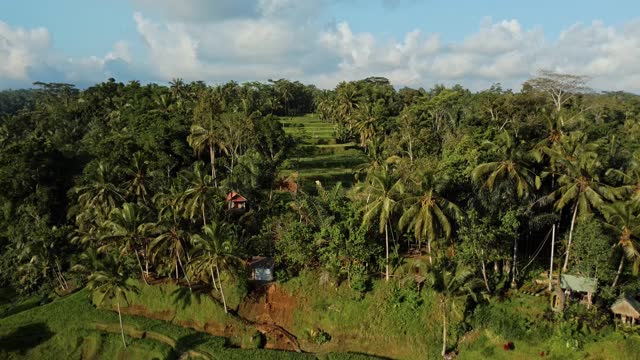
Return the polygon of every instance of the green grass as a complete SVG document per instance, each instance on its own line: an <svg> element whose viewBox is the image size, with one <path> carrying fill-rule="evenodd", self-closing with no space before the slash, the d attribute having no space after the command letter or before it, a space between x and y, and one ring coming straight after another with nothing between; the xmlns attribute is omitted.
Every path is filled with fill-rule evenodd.
<svg viewBox="0 0 640 360"><path fill-rule="evenodd" d="M323 122L314 115L308 115L301 117L284 118L280 120L284 127L286 133L296 136L302 140L303 144L295 155L283 164L281 174L285 176L293 172L298 172L299 176L298 181L304 191L311 192L315 191L315 182L319 181L326 187L331 187L340 181L346 188L354 184L354 168L366 161L366 157L361 150L357 149L354 143L342 144L337 144L334 135L334 125Z"/></svg>
<svg viewBox="0 0 640 360"><path fill-rule="evenodd" d="M634 335L624 335L605 329L584 336L581 331L568 336L568 340L561 337L558 333L559 323L552 323L547 320L551 317L548 300L546 296L536 297L518 293L510 293L508 298L503 301L492 300L490 304L491 310L491 323L487 326L480 326L475 330L469 333L459 343L460 359L518 359L541 358L541 352L545 354L544 358L551 359L638 359L637 349L640 344L640 336ZM514 342L515 349L508 351L503 350L503 345L510 341ZM581 345L576 348L574 340L579 340ZM585 327L581 327L587 334L591 332Z"/></svg>
<svg viewBox="0 0 640 360"><path fill-rule="evenodd" d="M441 328L439 325L436 294L424 290L420 296L423 305L416 308L407 303L395 303L391 300L394 287L393 282L388 284L383 281L374 281L372 290L362 298L345 283L336 289L332 286L322 286L318 284L317 275L304 272L300 277L293 279L282 285L285 289L296 297L297 305L294 315L294 332L305 348L324 353L351 351L358 354L331 354L327 359L361 359L359 353L402 359L414 359L435 358L439 352ZM321 345L314 342L306 335L313 329L320 329L331 335L331 340Z"/></svg>
<svg viewBox="0 0 640 360"><path fill-rule="evenodd" d="M131 310L138 305L137 301L145 301L145 311L156 311L172 317L171 322L124 314L122 318L127 346L126 350L122 343L117 313L92 306L91 294L86 289L59 299L55 298L52 302L14 314L0 320L0 359L176 359L187 352L190 358L198 358L226 360L274 359L317 359L315 354L258 349L245 349L233 347L234 340L211 335L186 327L175 325L181 322L204 323L219 320L224 327L242 327L246 325L226 313L214 301L194 295L188 297L174 285L141 286L139 294L131 296L131 308L124 307L124 311ZM176 298L177 293L184 294Z"/></svg>
<svg viewBox="0 0 640 360"><path fill-rule="evenodd" d="M228 342L225 338L211 336L185 327L173 325L167 322L138 316L123 315L123 319L128 347L124 349L120 338L118 317L115 312L96 309L91 303L88 291L83 290L64 298L56 299L51 303L18 313L0 320L0 359L84 359L88 358L109 359L169 359L176 358L185 351L192 350L208 354L215 359L250 358L278 358L276 353L281 354L282 358L295 358L288 353L265 351L266 356L259 355L261 350L251 351L226 347ZM193 303L177 313L184 317L199 313L199 317L207 316L205 311L213 311L214 307L203 303ZM148 299L155 291L150 291L144 298ZM155 288L146 286L145 291ZM306 357L295 354L302 359ZM159 306L158 302L152 306Z"/></svg>

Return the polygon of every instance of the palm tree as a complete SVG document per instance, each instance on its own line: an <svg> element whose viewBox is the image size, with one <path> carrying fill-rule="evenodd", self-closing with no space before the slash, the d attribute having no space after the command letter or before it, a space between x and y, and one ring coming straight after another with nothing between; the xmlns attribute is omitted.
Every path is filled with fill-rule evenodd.
<svg viewBox="0 0 640 360"><path fill-rule="evenodd" d="M356 190L365 202L363 224L369 224L373 222L377 222L380 235L384 232L385 236L385 280L389 281L389 225L392 217L399 203L399 196L404 192L403 180L391 172L388 166L382 166L379 171L370 173L366 183L359 185Z"/></svg>
<svg viewBox="0 0 640 360"><path fill-rule="evenodd" d="M557 180L559 187L548 196L549 199L556 199L555 206L556 210L560 210L570 204L573 206L571 223L568 240L562 272L567 271L574 228L579 214L583 217L591 213L593 208L600 209L604 204L604 199L612 200L616 199L614 193L608 186L599 182L599 178L597 174L600 164L595 154L589 153L588 157L586 153L584 158L558 158L562 171Z"/></svg>
<svg viewBox="0 0 640 360"><path fill-rule="evenodd" d="M495 143L488 142L483 145L497 155L499 159L496 161L480 164L472 172L472 177L474 181L486 178L484 185L492 192L497 181L507 182L515 186L518 198L525 198L531 193L533 184L538 189L541 185L541 179L531 171L529 167L528 154L506 130L499 135ZM518 237L514 238L512 273L512 285L515 285L516 265L516 261L518 245Z"/></svg>
<svg viewBox="0 0 640 360"><path fill-rule="evenodd" d="M616 188L616 192L623 197L628 197L636 207L640 207L640 152L635 152L629 166L626 171L624 171L617 169L609 169L606 174L606 175L622 182L622 185Z"/></svg>
<svg viewBox="0 0 640 360"><path fill-rule="evenodd" d="M212 207L220 197L215 188L211 186L212 177L202 172L202 162L195 162L192 172L183 172L182 175L188 185L187 189L183 192L180 198L180 205L183 210L183 216L191 220L195 220L199 213L202 217L203 225L207 224L206 217L207 219L206 209Z"/></svg>
<svg viewBox="0 0 640 360"><path fill-rule="evenodd" d="M451 268L445 261L441 260L435 266L431 268L428 279L432 286L440 295L439 301L442 314L442 325L443 329L442 336L442 350L441 355L445 357L447 346L447 335L448 317L449 309L459 312L461 303L464 305L469 298L477 301L476 291L483 284L480 280L473 277L473 272L468 268L461 265Z"/></svg>
<svg viewBox="0 0 640 360"><path fill-rule="evenodd" d="M604 225L618 236L618 245L622 247L625 254L621 257L620 262L616 276L612 284L612 288L615 287L623 270L625 257L633 263L633 271L636 275L640 267L640 246L637 241L640 237L640 214L638 209L632 201L619 201L602 206L601 210L607 220Z"/></svg>
<svg viewBox="0 0 640 360"><path fill-rule="evenodd" d="M422 240L426 238L430 264L432 263L431 250L431 244L436 238L438 234L443 234L447 239L451 236L452 228L450 218L459 218L461 214L461 210L453 203L439 195L438 187L436 183L437 178L433 172L427 171L417 177L416 181L412 182L412 190L413 194L404 200L410 204L408 209L404 212L399 221L400 228L411 226L418 241L420 246Z"/></svg>
<svg viewBox="0 0 640 360"><path fill-rule="evenodd" d="M136 198L137 202L144 204L146 203L147 191L146 185L147 179L146 180L147 173L143 156L141 152L137 152L133 154L132 164L130 168L126 169L126 173L129 179L123 184L129 196L132 196Z"/></svg>
<svg viewBox="0 0 640 360"><path fill-rule="evenodd" d="M184 274L188 284L191 286L189 278L182 259L188 257L186 245L188 236L186 232L180 229L178 225L167 218L165 223L160 223L156 229L158 234L150 244L149 249L153 262L156 263L157 258L160 256L165 256L174 261L171 267L175 269L176 282L179 277L179 271L178 267L182 268Z"/></svg>
<svg viewBox="0 0 640 360"><path fill-rule="evenodd" d="M540 180L529 168L529 163L526 158L527 155L516 142L516 140L507 132L505 131L498 135L496 143L488 142L483 145L500 158L496 161L480 164L472 171L472 178L476 181L486 178L484 184L489 190L493 190L496 181L505 180L513 182L516 187L518 196L525 197L531 192L532 186L535 182L536 187L540 187Z"/></svg>
<svg viewBox="0 0 640 360"><path fill-rule="evenodd" d="M208 225L204 226L202 234L196 234L191 237L195 248L194 254L197 254L191 262L195 273L206 276L211 275L211 281L214 288L219 288L225 312L228 312L226 300L219 270L232 272L241 266L242 261L236 254L234 245L232 241L233 233L229 226L225 223L221 222L213 222ZM215 277L213 270L217 271ZM218 282L216 287L216 277Z"/></svg>
<svg viewBox="0 0 640 360"><path fill-rule="evenodd" d="M368 140L373 138L376 134L378 122L379 121L378 117L374 112L372 106L368 103L361 104L357 104L356 107L357 109L353 116L353 120L355 129L360 135L360 146L365 148L365 151L367 151L367 146Z"/></svg>
<svg viewBox="0 0 640 360"><path fill-rule="evenodd" d="M140 250L144 252L145 264L148 260L148 250L147 246L150 239L151 230L154 228L154 224L146 221L147 218L144 209L132 203L125 203L122 207L114 209L110 214L109 219L104 225L108 232L102 236L102 240L114 240L114 243L109 242L101 247L101 252L114 245L118 245L121 256L131 252L135 254L141 273L142 279L147 283L145 273L139 255Z"/></svg>
<svg viewBox="0 0 640 360"><path fill-rule="evenodd" d="M126 348L126 344L121 314L120 303L122 301L128 303L127 293L137 291L136 287L127 283L127 277L122 271L120 266L116 266L115 272L101 271L93 272L88 278L88 288L98 295L96 304L101 305L105 299L115 300L117 308L122 339L125 348Z"/></svg>
<svg viewBox="0 0 640 360"><path fill-rule="evenodd" d="M77 187L74 190L78 197L78 201L84 211L95 212L96 215L102 218L106 218L112 209L116 208L124 198L123 191L117 186L109 181L112 170L102 163L98 163L94 177L95 181L88 185Z"/></svg>
<svg viewBox="0 0 640 360"><path fill-rule="evenodd" d="M359 99L359 95L358 90L353 83L341 83L336 89L337 115L341 117L343 122L350 123L350 118L355 109Z"/></svg>
<svg viewBox="0 0 640 360"><path fill-rule="evenodd" d="M191 125L190 134L187 139L189 145L193 148L195 153L199 155L207 147L210 156L211 176L215 187L217 187L217 178L215 166L215 159L216 151L219 150L227 152L226 144L219 134L218 130L213 128L213 121L211 121L210 126L206 128L200 125Z"/></svg>

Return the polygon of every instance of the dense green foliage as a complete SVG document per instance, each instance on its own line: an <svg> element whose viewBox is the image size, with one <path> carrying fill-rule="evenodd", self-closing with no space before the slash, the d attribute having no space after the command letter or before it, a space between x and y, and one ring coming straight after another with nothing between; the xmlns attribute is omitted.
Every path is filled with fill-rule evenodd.
<svg viewBox="0 0 640 360"><path fill-rule="evenodd" d="M323 286L348 287L354 307L385 278L389 294L375 300L438 316L432 320L442 326L443 353L454 349L462 334L474 327L492 327L497 333L525 337L532 326L487 306L485 302L531 280L548 267L552 241L555 247L554 271L597 277L602 295L594 310L603 313L619 293L638 290L640 189L640 97L622 92L588 93L578 76L569 85L567 75L544 72L517 92L496 86L474 93L460 86L396 90L384 77L341 83L332 91L285 80L214 86L173 80L169 86L108 81L80 91L72 85L36 83L37 89L0 92L0 286L25 295L65 292L87 284L100 296L127 302L128 278L140 279L140 287L161 279L172 279L188 292L209 293L227 311L235 312L249 290L245 260L257 255L275 258L277 279L284 282L312 272ZM247 208L234 209L226 197L235 191L248 199ZM315 331L317 344L331 343L331 332ZM424 262L412 275L403 272L414 257ZM555 328L568 321L555 319L548 326ZM506 319L501 324L490 324L488 318ZM610 326L610 318L592 326ZM548 95L561 88L560 98ZM474 307L477 320L470 320Z"/></svg>

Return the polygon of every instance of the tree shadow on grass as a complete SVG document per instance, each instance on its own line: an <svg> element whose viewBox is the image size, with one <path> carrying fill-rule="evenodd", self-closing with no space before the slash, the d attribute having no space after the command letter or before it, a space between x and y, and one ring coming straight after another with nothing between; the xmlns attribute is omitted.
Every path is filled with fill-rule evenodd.
<svg viewBox="0 0 640 360"><path fill-rule="evenodd" d="M23 355L29 350L46 341L51 338L54 334L45 323L33 323L19 327L6 335L0 337L0 351L15 352L19 353Z"/></svg>
<svg viewBox="0 0 640 360"><path fill-rule="evenodd" d="M224 348L226 344L226 339L217 338L205 333L196 333L181 337L176 343L176 345L172 352L168 358L171 359L178 359L187 351L196 349L200 345L208 343L210 348Z"/></svg>
<svg viewBox="0 0 640 360"><path fill-rule="evenodd" d="M201 304L204 295L200 292L196 291L192 291L191 289L183 287L179 287L170 294L173 298L173 303L176 305L181 305L183 310L185 309L193 304L194 300L199 304Z"/></svg>

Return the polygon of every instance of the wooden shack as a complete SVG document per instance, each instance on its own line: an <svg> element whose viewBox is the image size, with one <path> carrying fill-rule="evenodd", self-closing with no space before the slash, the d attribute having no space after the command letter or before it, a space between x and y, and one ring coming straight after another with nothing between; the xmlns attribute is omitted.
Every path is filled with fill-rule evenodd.
<svg viewBox="0 0 640 360"><path fill-rule="evenodd" d="M565 291L565 294L569 300L578 297L581 303L586 304L589 309L593 302L593 295L597 289L597 280L598 279L566 274L561 275L560 287Z"/></svg>
<svg viewBox="0 0 640 360"><path fill-rule="evenodd" d="M234 191L229 193L228 192L226 200L228 205L228 209L231 210L238 210L242 211L246 210L247 204L247 200L245 197Z"/></svg>
<svg viewBox="0 0 640 360"><path fill-rule="evenodd" d="M611 311L616 315L620 315L621 321L623 325L629 325L633 326L637 323L635 322L640 319L640 303L634 298L625 294L622 294L611 307Z"/></svg>
<svg viewBox="0 0 640 360"><path fill-rule="evenodd" d="M250 280L256 281L267 282L274 280L274 259L269 257L255 256L248 260L248 265L250 269Z"/></svg>

